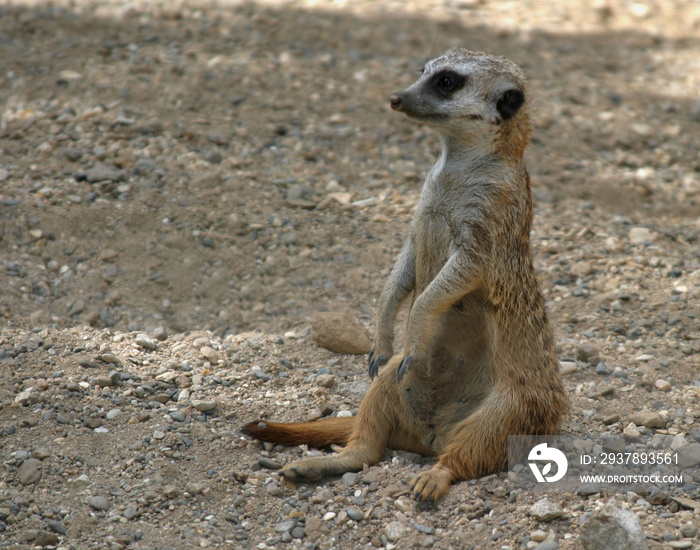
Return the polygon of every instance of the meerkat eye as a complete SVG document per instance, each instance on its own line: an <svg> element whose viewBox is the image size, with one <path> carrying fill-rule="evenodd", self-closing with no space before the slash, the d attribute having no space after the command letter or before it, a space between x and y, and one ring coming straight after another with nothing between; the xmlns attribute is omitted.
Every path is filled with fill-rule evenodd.
<svg viewBox="0 0 700 550"><path fill-rule="evenodd" d="M443 77L438 81L438 85L443 89L449 91L453 89L455 85L455 82L452 76L447 75Z"/></svg>
<svg viewBox="0 0 700 550"><path fill-rule="evenodd" d="M466 77L452 72L443 72L436 75L433 80L434 89L441 95L448 95L460 89L465 85Z"/></svg>

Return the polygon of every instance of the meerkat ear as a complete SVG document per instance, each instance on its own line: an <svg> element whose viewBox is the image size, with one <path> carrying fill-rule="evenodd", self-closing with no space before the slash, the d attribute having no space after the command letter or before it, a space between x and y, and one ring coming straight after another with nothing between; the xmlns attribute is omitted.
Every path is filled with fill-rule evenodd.
<svg viewBox="0 0 700 550"><path fill-rule="evenodd" d="M520 89L514 88L516 89L510 89L504 92L497 101L496 107L499 113L504 120L509 119L515 115L524 102L525 98L523 93Z"/></svg>

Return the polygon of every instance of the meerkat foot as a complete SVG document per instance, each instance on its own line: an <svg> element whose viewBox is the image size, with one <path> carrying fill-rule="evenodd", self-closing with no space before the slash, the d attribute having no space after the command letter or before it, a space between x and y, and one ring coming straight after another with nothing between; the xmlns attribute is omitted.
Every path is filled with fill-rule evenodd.
<svg viewBox="0 0 700 550"><path fill-rule="evenodd" d="M326 476L325 457L319 457L296 461L285 467L280 472L286 480L291 481L305 480L312 481L317 481Z"/></svg>
<svg viewBox="0 0 700 550"><path fill-rule="evenodd" d="M447 469L434 467L433 469L417 474L410 482L410 486L416 499L420 501L429 501L435 503L443 496L449 492L453 479L452 475Z"/></svg>
<svg viewBox="0 0 700 550"><path fill-rule="evenodd" d="M409 355L403 359L402 359L398 366L397 371L397 379L400 381L408 370L411 365L414 361L413 355Z"/></svg>

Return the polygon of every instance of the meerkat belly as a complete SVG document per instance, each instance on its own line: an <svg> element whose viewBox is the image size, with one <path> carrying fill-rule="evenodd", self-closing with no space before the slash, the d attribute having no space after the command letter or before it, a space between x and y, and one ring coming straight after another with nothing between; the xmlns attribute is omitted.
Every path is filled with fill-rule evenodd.
<svg viewBox="0 0 700 550"><path fill-rule="evenodd" d="M477 408L493 387L493 379L491 333L491 309L479 296L465 296L455 307L441 315L436 321L436 331L431 341L429 357L424 368L410 370L402 381L400 394L405 406L412 411L418 428L425 434L424 444L431 446L438 444L439 436L447 433L451 427L468 416Z"/></svg>

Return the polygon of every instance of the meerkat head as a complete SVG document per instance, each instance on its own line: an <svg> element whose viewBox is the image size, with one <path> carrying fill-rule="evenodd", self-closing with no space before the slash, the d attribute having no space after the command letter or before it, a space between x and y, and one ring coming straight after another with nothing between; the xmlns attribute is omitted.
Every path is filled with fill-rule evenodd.
<svg viewBox="0 0 700 550"><path fill-rule="evenodd" d="M527 122L525 86L525 79L521 70L513 63L504 59L481 53L474 53L464 49L456 48L437 58L427 62L419 79L406 89L393 95L390 100L392 109L403 113L415 120L434 126L442 134L471 134L496 133L505 126L513 126L520 118Z"/></svg>

